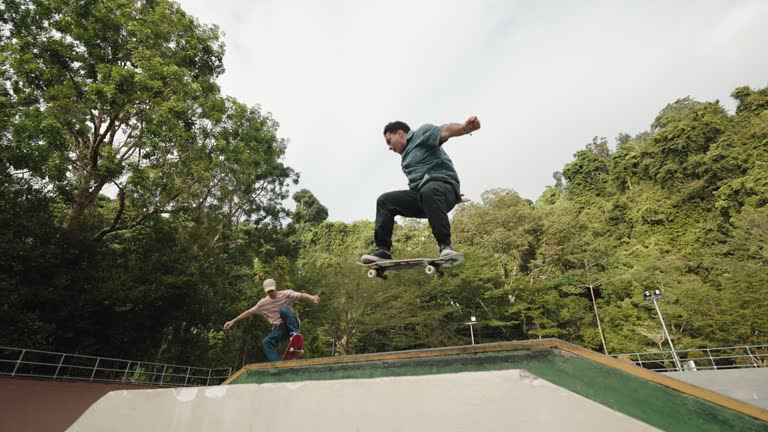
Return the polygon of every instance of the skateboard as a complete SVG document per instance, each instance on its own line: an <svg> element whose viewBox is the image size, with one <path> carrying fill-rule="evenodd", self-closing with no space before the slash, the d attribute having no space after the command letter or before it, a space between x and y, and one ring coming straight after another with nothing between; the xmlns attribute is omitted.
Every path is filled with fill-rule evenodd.
<svg viewBox="0 0 768 432"><path fill-rule="evenodd" d="M291 339L282 358L283 361L294 360L298 358L303 352L303 337L300 333L296 333Z"/></svg>
<svg viewBox="0 0 768 432"><path fill-rule="evenodd" d="M386 271L393 271L410 268L423 267L426 274L431 274L435 273L440 277L444 276L444 268L449 268L461 264L464 260L464 254L457 254L441 258L418 258L391 260L385 260L368 263L357 262L357 264L367 267L369 269L367 274L369 278L378 277L383 279L387 279Z"/></svg>

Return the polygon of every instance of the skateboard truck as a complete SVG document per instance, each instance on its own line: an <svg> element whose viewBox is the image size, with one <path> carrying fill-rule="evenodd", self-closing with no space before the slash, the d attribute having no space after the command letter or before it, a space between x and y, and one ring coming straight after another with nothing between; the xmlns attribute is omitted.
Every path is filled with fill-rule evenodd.
<svg viewBox="0 0 768 432"><path fill-rule="evenodd" d="M369 278L378 277L382 279L387 279L388 276L385 274L384 269L372 269L368 270L367 275Z"/></svg>

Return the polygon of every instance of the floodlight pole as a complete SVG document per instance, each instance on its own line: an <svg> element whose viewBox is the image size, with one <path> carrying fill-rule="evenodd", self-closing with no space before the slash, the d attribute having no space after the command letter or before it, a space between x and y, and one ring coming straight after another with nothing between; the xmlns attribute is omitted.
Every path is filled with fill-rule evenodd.
<svg viewBox="0 0 768 432"><path fill-rule="evenodd" d="M471 321L464 324L471 326L470 327L471 337L472 345L475 345L473 327L476 323L477 324L475 316L471 316L470 320Z"/></svg>
<svg viewBox="0 0 768 432"><path fill-rule="evenodd" d="M646 300L651 300L655 307L661 322L665 334L671 349L672 354L676 367L678 371L682 371L681 365L672 342L671 338L669 334L662 316L662 314L656 300L661 298L660 290L656 289L652 295L649 291L645 292L644 296Z"/></svg>

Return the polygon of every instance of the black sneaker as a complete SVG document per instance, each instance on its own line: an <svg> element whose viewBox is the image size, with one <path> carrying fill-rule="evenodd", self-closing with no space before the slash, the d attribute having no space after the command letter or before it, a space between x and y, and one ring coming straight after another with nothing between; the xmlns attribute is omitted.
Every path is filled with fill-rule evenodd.
<svg viewBox="0 0 768 432"><path fill-rule="evenodd" d="M460 255L460 253L456 251L453 250L450 245L444 245L440 247L439 251L440 249L439 258L443 258L454 255Z"/></svg>
<svg viewBox="0 0 768 432"><path fill-rule="evenodd" d="M361 257L361 261L363 264L367 264L379 261L388 260L393 260L391 253L387 250L382 248L377 248L376 250L369 254L364 255Z"/></svg>

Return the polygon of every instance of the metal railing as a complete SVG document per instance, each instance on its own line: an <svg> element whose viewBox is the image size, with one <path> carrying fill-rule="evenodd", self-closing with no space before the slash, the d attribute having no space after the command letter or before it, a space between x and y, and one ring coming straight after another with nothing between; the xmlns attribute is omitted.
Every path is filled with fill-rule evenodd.
<svg viewBox="0 0 768 432"><path fill-rule="evenodd" d="M768 345L752 345L750 346L726 347L679 350L675 350L682 365L682 370L711 370L768 367ZM672 351L653 351L649 352L642 352L610 355L612 357L630 360L636 365L648 369L660 372L674 372L678 370L675 364Z"/></svg>
<svg viewBox="0 0 768 432"><path fill-rule="evenodd" d="M231 375L231 368L218 368L214 369L109 358L34 350L0 346L0 376L29 377L60 380L135 384L165 386L200 386L219 385Z"/></svg>

